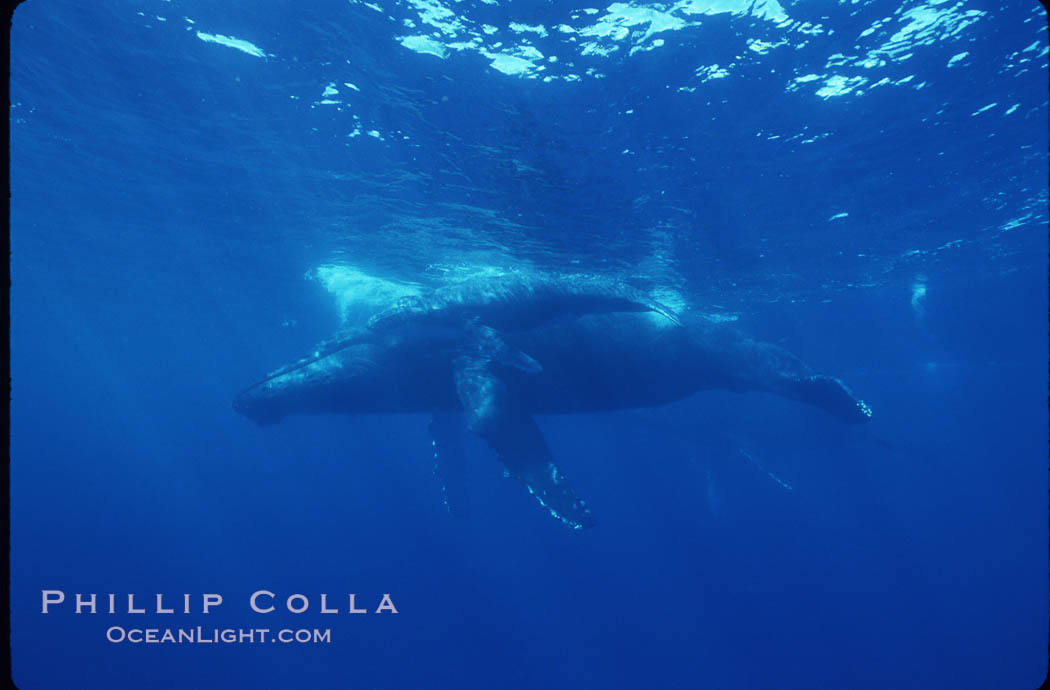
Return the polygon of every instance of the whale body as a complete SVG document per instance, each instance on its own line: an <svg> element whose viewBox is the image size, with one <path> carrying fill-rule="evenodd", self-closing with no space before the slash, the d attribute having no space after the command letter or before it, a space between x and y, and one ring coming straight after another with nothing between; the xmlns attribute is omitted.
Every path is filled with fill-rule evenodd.
<svg viewBox="0 0 1050 690"><path fill-rule="evenodd" d="M583 413L665 405L704 390L764 391L821 408L840 421L853 424L869 421L872 411L837 378L817 373L795 356L775 345L754 340L731 327L691 313L673 321L657 311L604 311L526 323L520 330L499 332L501 347L521 352L540 366L517 367L490 352L484 340L407 337L393 329L349 331L323 344L312 355L283 368L236 396L234 409L260 424L275 424L288 415L324 413L359 414L431 413L437 466L450 510L457 513L455 477L463 472L453 428L459 418L494 449L510 475L520 480L551 514L575 529L594 525L593 514L558 468L533 416L537 415Z"/></svg>

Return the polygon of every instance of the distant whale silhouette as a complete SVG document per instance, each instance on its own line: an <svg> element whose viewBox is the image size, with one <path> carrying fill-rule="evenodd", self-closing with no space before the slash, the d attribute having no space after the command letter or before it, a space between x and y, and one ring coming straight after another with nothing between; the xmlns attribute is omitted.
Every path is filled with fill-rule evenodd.
<svg viewBox="0 0 1050 690"><path fill-rule="evenodd" d="M510 475L520 480L551 514L575 529L594 525L592 513L559 469L532 416L660 406L708 389L769 392L821 408L846 423L861 423L871 418L871 409L836 378L818 374L782 348L750 339L733 328L693 314L680 316L615 284L588 277L543 278L540 298L520 285L534 279L528 276L509 276L503 286L489 282L398 305L372 318L369 328L347 332L323 343L310 355L275 372L235 397L234 409L261 424L272 424L291 414L330 413L359 414L432 413L431 430L446 502L453 513L465 512L461 490L463 467L460 419L495 450Z"/></svg>

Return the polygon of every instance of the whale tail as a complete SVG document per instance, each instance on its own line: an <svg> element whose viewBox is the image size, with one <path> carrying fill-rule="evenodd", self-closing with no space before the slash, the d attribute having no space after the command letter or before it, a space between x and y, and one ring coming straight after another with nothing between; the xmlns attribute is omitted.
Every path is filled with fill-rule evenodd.
<svg viewBox="0 0 1050 690"><path fill-rule="evenodd" d="M857 424L869 421L872 416L872 410L864 401L859 398L840 380L834 377L823 375L798 376L788 384L785 394L794 399L823 409L846 423Z"/></svg>
<svg viewBox="0 0 1050 690"><path fill-rule="evenodd" d="M869 421L872 416L872 409L859 398L838 378L815 373L797 357L779 346L761 342L718 328L707 327L700 329L705 347L719 347L729 353L723 361L723 368L736 372L727 387L736 390L761 390L821 408L845 423L855 424Z"/></svg>

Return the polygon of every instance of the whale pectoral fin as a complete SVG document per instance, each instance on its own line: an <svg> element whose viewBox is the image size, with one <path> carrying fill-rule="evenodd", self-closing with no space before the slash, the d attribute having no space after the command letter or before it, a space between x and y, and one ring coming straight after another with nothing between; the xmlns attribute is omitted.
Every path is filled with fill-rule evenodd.
<svg viewBox="0 0 1050 690"><path fill-rule="evenodd" d="M755 468L774 481L780 487L788 491L792 491L793 487L788 483L769 470L750 453L742 448L738 449L739 454Z"/></svg>
<svg viewBox="0 0 1050 690"><path fill-rule="evenodd" d="M646 305L650 310L663 316L677 326L683 326L680 318L674 310L654 300L646 300Z"/></svg>
<svg viewBox="0 0 1050 690"><path fill-rule="evenodd" d="M542 371L542 367L537 361L527 354L508 345L500 334L493 328L479 324L469 323L468 327L478 351L479 356L484 359L489 359L505 366L517 369L526 373L538 373Z"/></svg>
<svg viewBox="0 0 1050 690"><path fill-rule="evenodd" d="M643 291L621 282L616 289L619 299L626 303L627 311L651 311L661 315L677 326L683 326L678 314L674 310L658 301Z"/></svg>
<svg viewBox="0 0 1050 690"><path fill-rule="evenodd" d="M661 307L662 308L655 309L656 312L662 315L669 320L676 326L682 326L682 322L676 313L670 309Z"/></svg>
<svg viewBox="0 0 1050 690"><path fill-rule="evenodd" d="M434 451L434 473L440 483L444 502L450 514L459 518L469 518L469 484L463 434L465 428L461 415L453 413L435 413L429 425Z"/></svg>
<svg viewBox="0 0 1050 690"><path fill-rule="evenodd" d="M528 490L553 516L574 529L594 527L594 518L584 500L579 497L570 483L556 465L534 419L528 415L521 415L515 419L515 429L513 434L497 438L490 442L504 464L510 476L522 482Z"/></svg>
<svg viewBox="0 0 1050 690"><path fill-rule="evenodd" d="M490 363L484 359L461 357L455 363L456 388L466 415L468 428L483 438L497 453L510 475L523 483L532 495L557 518L574 529L594 526L594 519L585 502L578 496L570 483L557 467L536 422L518 402L499 378L492 373Z"/></svg>
<svg viewBox="0 0 1050 690"><path fill-rule="evenodd" d="M534 359L522 351L509 348L499 353L495 360L501 364L517 369L526 373L534 374L542 372L542 366Z"/></svg>
<svg viewBox="0 0 1050 690"><path fill-rule="evenodd" d="M866 423L872 416L871 408L863 401L855 396L839 379L823 375L800 376L791 382L787 394L794 399L819 407L848 423Z"/></svg>

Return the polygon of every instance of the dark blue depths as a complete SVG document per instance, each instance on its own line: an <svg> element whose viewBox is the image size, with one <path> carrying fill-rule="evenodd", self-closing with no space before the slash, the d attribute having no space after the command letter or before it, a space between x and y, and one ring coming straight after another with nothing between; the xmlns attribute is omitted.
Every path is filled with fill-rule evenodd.
<svg viewBox="0 0 1050 690"><path fill-rule="evenodd" d="M781 7L795 24L779 24L768 6L710 2L704 15L680 3L672 16L701 24L657 31L642 2L584 12L558 3L486 2L438 3L200 3L78 3L30 1L13 16L11 77L12 657L19 687L283 688L582 687L838 688L1035 687L1046 674L1047 566L1046 21L1036 3L935 5L879 3ZM662 409L540 419L547 441L599 520L595 529L575 534L544 515L477 439L470 439L472 518L448 517L431 471L426 417L300 417L260 429L229 407L238 390L308 349L398 283L427 282L482 267L608 273L728 319L843 379L875 409L873 422L856 429L779 398L711 391ZM224 604L211 614L135 615L40 613L40 591L223 594ZM332 628L332 644L129 645L105 641L109 626ZM310 596L310 612L251 614L247 597L257 589ZM389 591L399 614L349 616L346 593L373 609ZM340 602L340 615L317 614L320 593ZM443 49L473 32L488 43Z"/></svg>

